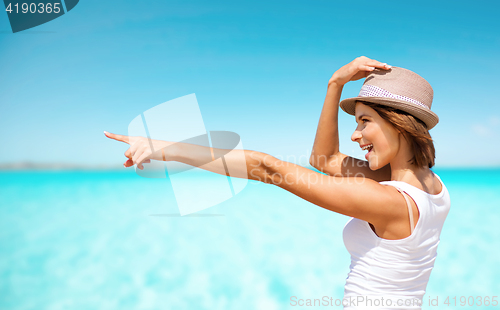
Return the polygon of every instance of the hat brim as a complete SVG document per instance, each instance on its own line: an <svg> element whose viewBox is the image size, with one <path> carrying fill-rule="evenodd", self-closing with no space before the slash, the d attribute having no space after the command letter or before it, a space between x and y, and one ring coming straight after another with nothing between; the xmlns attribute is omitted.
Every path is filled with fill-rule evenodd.
<svg viewBox="0 0 500 310"><path fill-rule="evenodd" d="M351 115L355 115L355 107L356 101L365 101L379 104L395 108L409 113L418 118L426 124L428 130L434 127L439 121L438 115L428 109L422 107L416 104L402 100L390 98L370 97L355 97L351 98L345 99L340 102L340 106L342 110Z"/></svg>

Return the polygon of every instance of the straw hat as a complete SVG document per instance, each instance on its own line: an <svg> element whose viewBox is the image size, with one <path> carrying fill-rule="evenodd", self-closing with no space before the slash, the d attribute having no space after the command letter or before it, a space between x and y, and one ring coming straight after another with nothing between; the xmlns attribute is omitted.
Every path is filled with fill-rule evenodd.
<svg viewBox="0 0 500 310"><path fill-rule="evenodd" d="M340 107L348 114L355 115L355 104L356 100L371 102L395 108L407 112L421 120L426 124L428 130L434 127L439 121L438 115L431 111L431 107L433 98L433 90L430 84L423 78L417 74L409 70L402 68L393 66L390 70L386 70L375 68L366 78L359 94L358 97L345 99L340 102Z"/></svg>

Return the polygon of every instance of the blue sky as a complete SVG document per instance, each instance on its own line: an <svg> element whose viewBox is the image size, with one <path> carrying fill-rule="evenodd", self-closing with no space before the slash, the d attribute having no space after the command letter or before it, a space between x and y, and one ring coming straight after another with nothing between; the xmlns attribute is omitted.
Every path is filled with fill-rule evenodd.
<svg viewBox="0 0 500 310"><path fill-rule="evenodd" d="M105 139L103 130L126 134L129 122L142 112L169 100L195 93L207 130L227 130L240 134L244 148L265 152L284 159L305 163L311 150L329 78L341 66L362 55L414 71L429 81L434 90L433 110L440 116L440 123L430 131L436 146L436 167L499 166L500 101L498 96L500 41L499 3L492 1L473 2L469 1L268 1L110 1L82 0L71 12L50 22L20 33L12 34L6 13L0 13L0 163L24 161L97 165L115 165L123 163L126 145ZM341 152L363 159L365 154L349 139L355 127L354 117L340 111ZM341 98L356 97L362 84L361 80L347 83Z"/></svg>

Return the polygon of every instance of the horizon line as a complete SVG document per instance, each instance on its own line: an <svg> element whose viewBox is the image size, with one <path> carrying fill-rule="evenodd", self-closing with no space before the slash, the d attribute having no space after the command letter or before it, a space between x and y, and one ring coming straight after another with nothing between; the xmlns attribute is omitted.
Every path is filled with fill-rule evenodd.
<svg viewBox="0 0 500 310"><path fill-rule="evenodd" d="M34 170L121 170L126 168L120 164L86 164L64 163L39 162L21 161L20 162L0 163L0 171ZM500 164L493 164L491 165L441 165L432 167L431 169L454 169L459 170L482 169L500 169ZM305 165L294 163L300 166L317 170L317 169L309 164Z"/></svg>

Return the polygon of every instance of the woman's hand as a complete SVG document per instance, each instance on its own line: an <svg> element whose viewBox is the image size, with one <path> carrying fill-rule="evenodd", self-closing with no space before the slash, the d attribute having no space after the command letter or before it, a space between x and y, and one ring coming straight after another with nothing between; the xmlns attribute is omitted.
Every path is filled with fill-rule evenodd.
<svg viewBox="0 0 500 310"><path fill-rule="evenodd" d="M105 135L109 138L126 143L130 145L129 149L123 154L129 159L124 164L125 167L129 167L136 164L139 169L144 170L143 163L149 163L151 159L162 161L165 160L169 160L168 147L175 143L166 141L149 139L144 137L134 136L128 136L109 133L105 131ZM155 153L151 150L155 150Z"/></svg>
<svg viewBox="0 0 500 310"><path fill-rule="evenodd" d="M375 68L386 69L386 70L391 68L391 66L369 58L363 56L358 57L348 64L343 66L334 73L329 82L330 84L333 83L342 86L351 81L359 80L359 79L367 77Z"/></svg>

